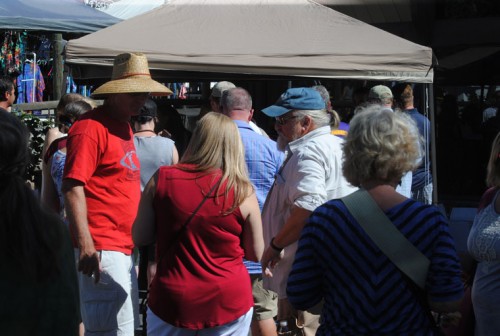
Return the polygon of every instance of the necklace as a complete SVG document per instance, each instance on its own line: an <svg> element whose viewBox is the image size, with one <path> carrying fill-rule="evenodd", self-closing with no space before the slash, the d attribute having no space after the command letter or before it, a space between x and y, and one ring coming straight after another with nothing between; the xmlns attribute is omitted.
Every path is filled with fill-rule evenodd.
<svg viewBox="0 0 500 336"><path fill-rule="evenodd" d="M137 133L146 132L150 132L154 133L154 130L138 130L140 131L135 131L134 134Z"/></svg>

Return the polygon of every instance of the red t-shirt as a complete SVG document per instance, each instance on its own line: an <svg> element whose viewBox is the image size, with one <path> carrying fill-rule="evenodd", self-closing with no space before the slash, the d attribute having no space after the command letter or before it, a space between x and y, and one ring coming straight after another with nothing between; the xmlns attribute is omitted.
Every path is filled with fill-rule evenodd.
<svg viewBox="0 0 500 336"><path fill-rule="evenodd" d="M238 208L228 215L223 215L223 209L228 209L233 199L232 191L225 200L223 194L216 199L209 196L181 234L177 234L188 218L209 191L212 185L220 180L221 172L204 176L200 173L182 171L175 166L159 168L159 177L153 205L155 212L157 247L157 272L150 287L149 302L150 309L165 322L180 328L201 329L223 325L236 319L247 313L253 305L251 284L248 272L243 263L244 252L241 246L243 226L245 222Z"/></svg>
<svg viewBox="0 0 500 336"><path fill-rule="evenodd" d="M135 150L132 131L128 123L115 120L109 117L101 107L84 114L70 129L67 142L67 155L64 172L64 179L73 179L83 182L86 197L89 229L94 241L96 250L108 250L131 254L134 245L132 240L131 229L137 213L140 196L140 165Z"/></svg>

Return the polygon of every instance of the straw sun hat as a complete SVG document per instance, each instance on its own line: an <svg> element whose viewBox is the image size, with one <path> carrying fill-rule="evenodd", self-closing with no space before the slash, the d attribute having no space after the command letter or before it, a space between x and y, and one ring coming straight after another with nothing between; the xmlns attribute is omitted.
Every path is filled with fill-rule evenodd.
<svg viewBox="0 0 500 336"><path fill-rule="evenodd" d="M103 97L110 94L125 93L142 93L148 92L153 96L166 96L172 94L172 91L158 82L152 79L149 70L147 58L143 53L126 53L115 56L113 67L112 79L99 87L91 94L92 98L96 98Z"/></svg>

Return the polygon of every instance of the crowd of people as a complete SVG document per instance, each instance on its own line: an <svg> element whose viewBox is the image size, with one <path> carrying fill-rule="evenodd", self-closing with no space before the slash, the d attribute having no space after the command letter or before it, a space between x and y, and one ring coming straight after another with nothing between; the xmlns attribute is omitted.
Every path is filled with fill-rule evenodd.
<svg viewBox="0 0 500 336"><path fill-rule="evenodd" d="M274 119L277 140L271 139L255 122L250 92L227 81L216 83L210 97L211 110L202 113L192 134L179 136L179 144L158 118L158 108L150 96L167 96L173 92L151 78L145 54L125 53L115 57L112 78L94 91L91 97L104 99L102 106L80 95L65 96L57 112L57 128L50 131L44 147L42 192L39 200L21 178L28 161L29 131L14 115L0 109L0 201L5 210L0 214L1 248L6 275L0 280L8 291L0 310L0 323L8 335L133 335L139 326L138 272L146 274L148 294L147 335L278 335L277 322L287 326L295 335L438 335L446 325L458 324L464 288L461 265L444 215L432 203L432 178L429 161L430 121L415 108L412 85L404 83L391 88L379 84L366 91L348 124L333 110L328 90L322 86L290 88L261 112ZM500 204L498 196L500 139L496 136L488 169L488 182L493 188L486 194L469 241L469 250L478 263L471 298L476 310L476 335L492 335L499 330L493 281L497 280L496 226ZM367 224L376 229L379 220L370 214L363 220L348 204L348 197L364 195L411 248L381 246ZM416 254L425 266L408 270ZM8 84L1 101L12 100Z"/></svg>

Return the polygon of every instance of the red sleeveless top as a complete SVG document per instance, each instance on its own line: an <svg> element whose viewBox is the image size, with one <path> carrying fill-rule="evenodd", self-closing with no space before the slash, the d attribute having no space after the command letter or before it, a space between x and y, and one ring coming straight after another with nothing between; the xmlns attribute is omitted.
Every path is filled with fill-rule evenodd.
<svg viewBox="0 0 500 336"><path fill-rule="evenodd" d="M179 231L213 185L219 181L221 174L220 170L208 175L201 173L186 172L174 166L166 166L159 169L159 176L153 205L155 213L157 248L157 273L151 284L149 298L149 308L159 317L166 322L179 328L202 329L223 325L242 316L253 306L253 302L250 279L243 262L244 251L241 246L244 221L239 208L225 216L224 211L231 207L234 195L231 191L226 199L221 191L217 198L212 196L207 199L180 235ZM211 195L217 193L215 188Z"/></svg>

